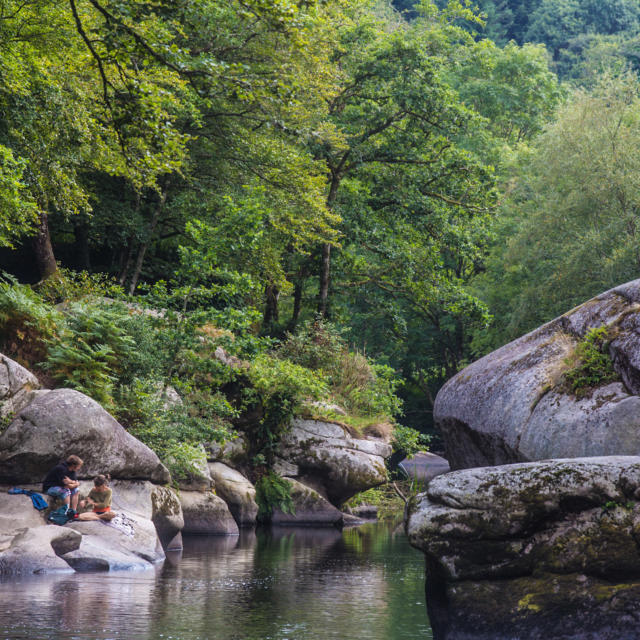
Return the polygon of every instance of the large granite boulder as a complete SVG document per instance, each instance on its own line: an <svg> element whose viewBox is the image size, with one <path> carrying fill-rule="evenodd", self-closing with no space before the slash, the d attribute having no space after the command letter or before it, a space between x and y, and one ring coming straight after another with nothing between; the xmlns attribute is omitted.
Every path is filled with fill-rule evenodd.
<svg viewBox="0 0 640 640"><path fill-rule="evenodd" d="M209 471L215 485L216 494L225 501L239 527L250 527L255 525L258 511L258 506L255 499L256 495L255 487L247 478L238 471L220 462L209 463Z"/></svg>
<svg viewBox="0 0 640 640"><path fill-rule="evenodd" d="M224 500L210 491L205 492L191 491L180 491L180 500L184 517L184 524L183 533L218 535L237 535L240 531Z"/></svg>
<svg viewBox="0 0 640 640"><path fill-rule="evenodd" d="M424 494L419 495L408 505L406 527L411 544L425 553L427 561L427 598L430 618L436 638L487 640L557 638L593 638L606 639L634 637L625 633L640 624L640 609L636 606L640 590L640 457L609 457L556 460L463 470L435 477Z"/></svg>
<svg viewBox="0 0 640 640"><path fill-rule="evenodd" d="M280 461L278 472L285 476L298 480L318 491L337 507L357 493L384 483L387 479L385 463L385 458L391 455L391 446L381 438L356 438L350 435L342 425L312 420L295 419L289 432L284 435L279 445L278 454Z"/></svg>
<svg viewBox="0 0 640 640"><path fill-rule="evenodd" d="M25 483L37 481L43 478L48 470L71 453L79 455L85 463L81 471L82 477L90 477L100 473L109 472L114 478L127 479L147 479L160 484L170 482L170 474L154 452L131 435L107 412L95 401L78 391L67 389L32 392L32 401L19 411L9 426L0 436L0 482Z"/></svg>
<svg viewBox="0 0 640 640"><path fill-rule="evenodd" d="M291 495L294 508L292 513L286 513L279 509L274 510L271 519L271 524L276 526L281 525L308 526L331 526L340 527L343 523L343 514L316 491L293 479L287 479L291 486Z"/></svg>
<svg viewBox="0 0 640 640"><path fill-rule="evenodd" d="M5 419L14 414L22 408L29 402L31 391L41 388L37 378L26 369L14 361L0 353L0 419Z"/></svg>
<svg viewBox="0 0 640 640"><path fill-rule="evenodd" d="M434 409L434 418L444 437L449 462L454 469L554 458L609 455L640 455L640 279L604 293L530 333L508 344L467 367L446 383L437 396ZM611 340L607 352L620 379L578 398L568 390L563 378L577 345L591 328L606 326Z"/></svg>
<svg viewBox="0 0 640 640"><path fill-rule="evenodd" d="M48 524L43 513L35 511L28 496L7 494L8 486L0 486L0 568L0 574L31 574L85 571L149 568L163 560L165 556L152 519L153 515L151 492L165 489L149 483L145 501L140 498L146 493L136 486L128 487L126 482L114 483L114 509L119 516L109 523L98 521L87 522L73 521L63 526ZM87 493L91 483L82 483L81 492ZM37 486L26 487L38 490Z"/></svg>

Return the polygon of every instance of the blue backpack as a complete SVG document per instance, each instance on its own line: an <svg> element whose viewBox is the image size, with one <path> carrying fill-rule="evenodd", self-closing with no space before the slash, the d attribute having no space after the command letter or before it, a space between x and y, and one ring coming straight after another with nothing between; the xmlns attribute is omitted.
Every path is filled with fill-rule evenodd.
<svg viewBox="0 0 640 640"><path fill-rule="evenodd" d="M70 519L66 505L51 512L48 517L47 520L52 523L58 525L63 525L67 523Z"/></svg>

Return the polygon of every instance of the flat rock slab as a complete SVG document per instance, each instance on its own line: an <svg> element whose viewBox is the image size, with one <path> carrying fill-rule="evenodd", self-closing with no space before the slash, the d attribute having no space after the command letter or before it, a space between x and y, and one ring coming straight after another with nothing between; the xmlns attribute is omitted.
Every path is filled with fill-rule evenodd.
<svg viewBox="0 0 640 640"><path fill-rule="evenodd" d="M453 469L505 464L515 462L569 457L640 454L640 279L606 292L475 362L448 381L439 392L434 407L434 418L444 437L447 457ZM620 381L605 386L581 399L566 390L564 374L569 367L568 361L590 328L607 327L611 340L607 350Z"/></svg>
<svg viewBox="0 0 640 640"><path fill-rule="evenodd" d="M504 639L509 638L622 638L620 619L640 623L640 610L633 603L640 593L640 456L614 456L608 457L555 460L462 470L433 478L426 491L409 503L406 525L410 543L425 553L427 564L427 602L436 638ZM560 629L568 635L552 635Z"/></svg>
<svg viewBox="0 0 640 640"><path fill-rule="evenodd" d="M103 531L96 531L96 535L86 534L81 536L81 545L76 549L63 554L60 557L73 569L78 572L97 571L140 570L149 568L150 557L145 558L131 549L126 549L123 545L116 543L105 547ZM96 522L95 524L102 527L107 526ZM160 556L154 561L158 561L165 556Z"/></svg>

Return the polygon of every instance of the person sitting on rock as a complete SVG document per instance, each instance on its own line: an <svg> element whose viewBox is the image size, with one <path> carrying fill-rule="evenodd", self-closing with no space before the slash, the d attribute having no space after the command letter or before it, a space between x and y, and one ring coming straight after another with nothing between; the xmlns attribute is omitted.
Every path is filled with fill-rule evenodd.
<svg viewBox="0 0 640 640"><path fill-rule="evenodd" d="M101 474L94 478L94 486L89 493L88 497L80 502L80 508L85 509L90 508L97 517L97 519L110 520L116 515L111 511L112 491L108 485L109 477ZM82 516L88 514L81 514L81 520L88 519Z"/></svg>
<svg viewBox="0 0 640 640"><path fill-rule="evenodd" d="M43 482L43 493L52 497L57 498L62 500L67 508L67 512L72 511L69 515L74 516L77 509L79 496L78 495L79 485L76 472L83 466L83 462L77 455L70 455L66 460L61 462L49 471Z"/></svg>

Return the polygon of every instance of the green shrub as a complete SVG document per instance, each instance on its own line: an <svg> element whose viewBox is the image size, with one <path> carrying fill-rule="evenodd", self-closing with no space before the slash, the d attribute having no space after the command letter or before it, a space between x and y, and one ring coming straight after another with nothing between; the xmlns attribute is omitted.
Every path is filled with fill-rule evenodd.
<svg viewBox="0 0 640 640"><path fill-rule="evenodd" d="M170 471L174 485L181 481L187 481L194 477L200 475L203 462L206 463L206 455L201 445L173 440L171 440L162 446L160 458Z"/></svg>
<svg viewBox="0 0 640 640"><path fill-rule="evenodd" d="M119 403L117 416L132 434L156 451L159 455L164 456L167 444L173 441L194 444L226 441L234 436L229 420L237 414L220 392L206 396L201 403L195 400L193 395L188 394L181 397L180 401L170 404L164 394L164 385L156 380L144 380L136 379L132 384L120 387L118 397Z"/></svg>
<svg viewBox="0 0 640 640"><path fill-rule="evenodd" d="M331 372L337 369L342 355L348 348L340 330L322 318L318 318L313 321L307 321L293 334L289 333L276 352L277 356L309 369Z"/></svg>
<svg viewBox="0 0 640 640"><path fill-rule="evenodd" d="M250 385L243 390L244 410L259 410L261 416L252 427L251 435L252 455L261 457L255 460L255 466L272 467L276 447L282 436L289 427L292 419L299 411L305 400L316 399L326 396L328 390L325 382L319 374L299 365L264 354L253 360L246 376Z"/></svg>
<svg viewBox="0 0 640 640"><path fill-rule="evenodd" d="M394 453L402 454L403 457L411 457L420 451L428 449L431 437L412 428L401 425L396 425L393 432L392 443L392 448Z"/></svg>
<svg viewBox="0 0 640 640"><path fill-rule="evenodd" d="M288 514L295 514L295 509L291 493L291 484L285 479L273 472L268 472L260 477L257 481L255 486L256 492L256 501L259 507L257 518L259 522L266 523L270 521L274 510L278 509Z"/></svg>
<svg viewBox="0 0 640 640"><path fill-rule="evenodd" d="M114 308L110 305L84 305L80 303L72 303L65 312L65 323L59 334L47 341L48 355L43 367L62 385L76 389L90 396L107 408L114 408L113 388L129 354L135 350L136 344L121 323L122 315L119 309Z"/></svg>
<svg viewBox="0 0 640 640"><path fill-rule="evenodd" d="M400 383L395 371L390 366L371 364L359 354L350 353L343 358L339 386L336 390L336 395L348 411L360 416L385 416L392 418L400 414L402 409L402 402L395 392ZM366 361L368 368L368 378L353 375L354 366L349 366L349 361L357 358Z"/></svg>
<svg viewBox="0 0 640 640"><path fill-rule="evenodd" d="M582 341L578 343L572 358L568 358L564 361L570 367L565 373L565 379L570 389L579 398L588 394L589 390L616 380L618 376L613 367L613 363L607 352L610 339L607 328L603 326L589 330Z"/></svg>
<svg viewBox="0 0 640 640"><path fill-rule="evenodd" d="M62 315L45 302L30 286L20 284L11 276L4 274L0 281L0 348L1 352L16 360L29 369L46 358L47 350L47 341L53 337L63 321Z"/></svg>
<svg viewBox="0 0 640 640"><path fill-rule="evenodd" d="M202 444L227 441L236 435L227 419L235 415L226 398L220 393L205 396L203 402L206 406L194 400L194 394L187 394L180 402L170 405L164 393L164 386L160 381L135 379L133 383L119 388L116 416L129 432L152 449L169 469L175 481L186 479L196 471L202 458Z"/></svg>
<svg viewBox="0 0 640 640"><path fill-rule="evenodd" d="M45 300L53 304L77 301L89 298L97 299L102 298L121 298L125 295L122 287L111 277L103 273L90 273L86 271L78 272L60 267L54 274L37 285L38 292Z"/></svg>
<svg viewBox="0 0 640 640"><path fill-rule="evenodd" d="M276 351L277 356L318 372L328 382L330 399L348 411L352 417L368 418L372 417L389 420L401 413L402 403L395 393L401 381L391 367L374 364L365 354L349 350L340 330L324 320L318 319L312 322L305 323L296 334L290 334Z"/></svg>

